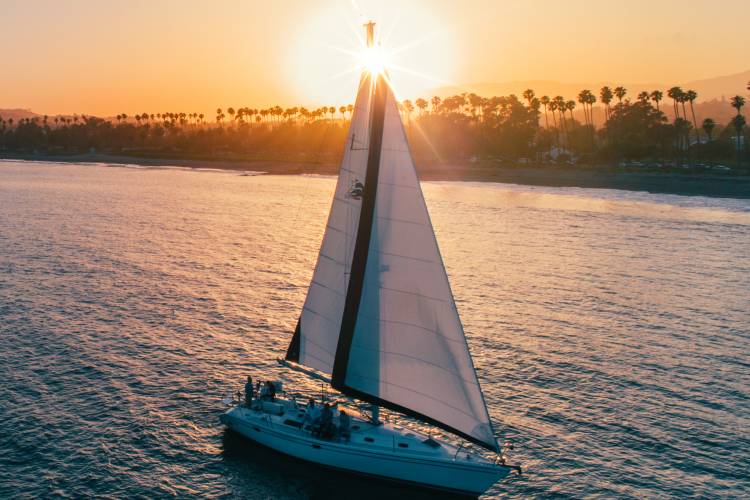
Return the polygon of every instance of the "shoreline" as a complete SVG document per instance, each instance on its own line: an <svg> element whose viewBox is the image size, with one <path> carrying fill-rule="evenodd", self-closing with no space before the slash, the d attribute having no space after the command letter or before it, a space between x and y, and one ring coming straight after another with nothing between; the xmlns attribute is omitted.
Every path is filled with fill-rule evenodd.
<svg viewBox="0 0 750 500"><path fill-rule="evenodd" d="M620 167L529 165L490 164L481 163L421 165L417 169L421 181L491 182L533 186L593 188L648 192L658 194L668 194L725 198L750 199L750 175L726 175L690 172L685 173L644 171L628 171ZM2 154L0 159L44 162L126 164L145 166L173 166L191 168L204 168L246 172L257 172L269 175L300 175L304 174L333 175L338 174L338 163L320 163L295 161L253 160L205 160L170 158L149 158L134 156L95 154L67 155L45 155L37 154L15 155Z"/></svg>

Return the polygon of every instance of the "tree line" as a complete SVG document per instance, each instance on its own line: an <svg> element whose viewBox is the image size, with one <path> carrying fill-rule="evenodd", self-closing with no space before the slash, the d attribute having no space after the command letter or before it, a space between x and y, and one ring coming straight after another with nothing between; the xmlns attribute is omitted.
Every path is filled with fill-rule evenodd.
<svg viewBox="0 0 750 500"><path fill-rule="evenodd" d="M729 100L736 113L729 123L718 123L709 116L698 123L694 105L698 95L695 91L674 87L665 91L641 92L631 100L626 88L604 86L596 94L588 89L581 90L574 100L559 96L538 96L531 88L517 95L485 97L469 93L440 98L405 100L399 104L416 160L426 162L480 160L600 163L623 161L640 161L683 165L712 161L728 162L731 158L738 167L748 158L746 119L742 113L746 100L738 94ZM263 109L243 107L217 108L214 116L208 117L202 113L169 112L128 115L123 113L109 119L83 115L61 116L39 116L17 120L0 118L0 152L54 154L71 154L92 152L193 158L242 159L262 158L335 161L346 142L346 126L353 113L353 105L315 108L275 106ZM671 104L674 119L670 122L662 108ZM595 123L595 106L604 116L603 123Z"/></svg>

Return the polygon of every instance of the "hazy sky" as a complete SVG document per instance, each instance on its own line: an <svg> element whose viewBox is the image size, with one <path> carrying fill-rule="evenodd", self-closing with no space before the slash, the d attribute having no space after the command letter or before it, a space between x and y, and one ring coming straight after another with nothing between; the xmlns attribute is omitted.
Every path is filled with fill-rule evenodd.
<svg viewBox="0 0 750 500"><path fill-rule="evenodd" d="M392 76L397 90L404 97L423 95L431 88L455 84L532 80L594 83L603 81L676 83L750 70L750 3L746 0L633 0L618 3L587 0L181 0L0 0L0 108L21 107L48 114L77 112L106 115L122 112L211 111L217 107L242 106L345 104L352 101L356 83L356 58L350 53L359 51L362 22L371 17L379 23L385 49L394 52Z"/></svg>

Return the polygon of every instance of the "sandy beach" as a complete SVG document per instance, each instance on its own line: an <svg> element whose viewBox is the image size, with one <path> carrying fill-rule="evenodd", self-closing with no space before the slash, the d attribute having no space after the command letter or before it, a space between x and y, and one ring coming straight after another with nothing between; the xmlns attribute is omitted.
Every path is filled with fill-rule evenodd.
<svg viewBox="0 0 750 500"><path fill-rule="evenodd" d="M429 181L493 182L535 186L597 188L695 196L750 199L750 176L688 171L684 173L647 171L629 171L624 167L584 166L520 165L484 163L418 165L420 179ZM165 158L151 158L98 154L66 155L44 155L38 154L14 155L4 154L0 158L30 161L79 162L114 164L132 164L146 166L175 166L261 172L270 175L336 175L339 163L302 162L263 160L241 161Z"/></svg>

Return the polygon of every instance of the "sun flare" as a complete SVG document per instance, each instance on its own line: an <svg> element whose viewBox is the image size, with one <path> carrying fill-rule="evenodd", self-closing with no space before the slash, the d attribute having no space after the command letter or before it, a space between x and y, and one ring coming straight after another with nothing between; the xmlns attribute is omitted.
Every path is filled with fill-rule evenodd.
<svg viewBox="0 0 750 500"><path fill-rule="evenodd" d="M396 8L381 7L375 2L371 6L360 0L358 9L334 8L323 10L300 30L296 43L290 45L287 66L290 84L302 100L315 104L332 104L349 102L363 70L375 75L386 76L399 99L421 97L436 88L453 84L458 47L445 20L437 18L433 12L417 4ZM364 26L370 21L376 24L373 46L368 47Z"/></svg>
<svg viewBox="0 0 750 500"><path fill-rule="evenodd" d="M365 48L360 55L362 69L364 69L374 76L384 73L388 66L388 55L386 51L379 46L375 46L373 47Z"/></svg>

